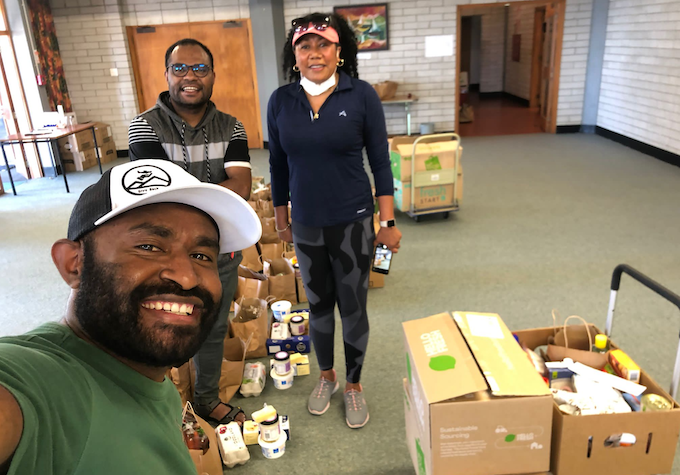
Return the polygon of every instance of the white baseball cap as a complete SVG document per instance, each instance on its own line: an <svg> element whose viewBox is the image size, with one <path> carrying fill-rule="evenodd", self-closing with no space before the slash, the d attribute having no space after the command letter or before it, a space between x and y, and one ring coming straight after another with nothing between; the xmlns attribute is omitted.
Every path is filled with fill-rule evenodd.
<svg viewBox="0 0 680 475"><path fill-rule="evenodd" d="M177 203L192 206L208 214L216 223L219 233L220 253L227 253L245 249L255 244L260 238L262 233L261 222L252 207L238 194L220 185L204 183L171 161L159 159L146 159L134 161L114 167L103 174L99 181L85 190L79 198L71 214L68 230L68 239L76 240L113 218L133 209L149 204L166 203Z"/></svg>

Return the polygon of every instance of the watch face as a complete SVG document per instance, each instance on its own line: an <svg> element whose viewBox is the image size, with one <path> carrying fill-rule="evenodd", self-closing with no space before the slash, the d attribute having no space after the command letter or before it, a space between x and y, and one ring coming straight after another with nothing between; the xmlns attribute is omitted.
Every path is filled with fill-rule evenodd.
<svg viewBox="0 0 680 475"><path fill-rule="evenodd" d="M387 223L387 227L394 227L395 225L395 220L388 220Z"/></svg>

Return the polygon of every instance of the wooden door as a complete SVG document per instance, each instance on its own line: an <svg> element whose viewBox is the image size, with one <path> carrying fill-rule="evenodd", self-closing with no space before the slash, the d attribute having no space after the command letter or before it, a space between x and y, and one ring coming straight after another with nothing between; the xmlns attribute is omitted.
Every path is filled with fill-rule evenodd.
<svg viewBox="0 0 680 475"><path fill-rule="evenodd" d="M553 5L548 5L545 12L543 48L542 59L540 95L540 106L541 126L544 131L547 132L554 128L553 120L555 103L553 82L555 79L555 67L556 41L557 11Z"/></svg>
<svg viewBox="0 0 680 475"><path fill-rule="evenodd" d="M214 59L215 82L211 99L220 111L233 115L244 124L248 137L249 148L262 148L262 134L254 55L249 20L202 22L160 25L144 27L127 27L137 92L141 111L146 110L154 105L159 94L168 89L164 74L165 69L164 58L166 49L176 41L183 38L193 38L205 44L212 52Z"/></svg>
<svg viewBox="0 0 680 475"><path fill-rule="evenodd" d="M534 19L534 31L532 53L532 65L530 89L530 108L536 108L540 107L541 89L541 80L542 74L544 33L545 11L544 7L535 8Z"/></svg>

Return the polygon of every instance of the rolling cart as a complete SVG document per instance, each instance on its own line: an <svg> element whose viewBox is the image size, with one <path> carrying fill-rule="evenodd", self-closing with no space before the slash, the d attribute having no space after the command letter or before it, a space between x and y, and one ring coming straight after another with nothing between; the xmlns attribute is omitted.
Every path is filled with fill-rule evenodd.
<svg viewBox="0 0 680 475"><path fill-rule="evenodd" d="M609 339L611 335L613 320L616 305L616 301L622 274L625 273L672 303L680 309L680 296L676 294L637 270L626 264L620 264L615 269L612 276L610 294L610 299L605 326L605 332ZM680 381L680 344L676 352L676 356L671 385L669 393L677 402L677 396L678 384Z"/></svg>
<svg viewBox="0 0 680 475"><path fill-rule="evenodd" d="M450 212L458 211L459 205L456 195L457 180L461 150L460 143L460 136L454 133L442 133L434 134L424 135L416 139L413 143L413 149L411 163L411 173L412 181L410 195L411 193L410 209L405 213L419 223L420 216L443 213L443 219L448 219ZM417 172L415 170L415 158L418 146L422 144L452 140L457 142L453 169L434 170ZM417 187L432 185L449 185L453 184L453 203L447 206L422 209L415 210L415 192Z"/></svg>

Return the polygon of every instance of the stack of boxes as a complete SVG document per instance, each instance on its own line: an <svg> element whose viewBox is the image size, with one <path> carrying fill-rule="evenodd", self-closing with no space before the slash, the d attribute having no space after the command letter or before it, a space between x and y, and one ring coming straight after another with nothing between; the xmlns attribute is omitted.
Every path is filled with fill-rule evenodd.
<svg viewBox="0 0 680 475"><path fill-rule="evenodd" d="M462 199L462 168L460 162L460 157L462 150L459 142L450 140L446 141L427 143L419 143L414 157L413 143L418 137L411 136L393 137L390 141L390 156L394 180L395 199L395 207L401 211L411 211L411 187L415 186L414 211L457 207ZM412 174L412 166L416 172Z"/></svg>
<svg viewBox="0 0 680 475"><path fill-rule="evenodd" d="M89 129L62 138L58 140L59 151L65 168L67 172L82 171L96 165L97 163L97 152L92 131L93 130ZM112 136L112 132L111 127L107 124L96 122L94 130L97 138L97 142L100 159L102 164L110 162L117 158L116 146Z"/></svg>

